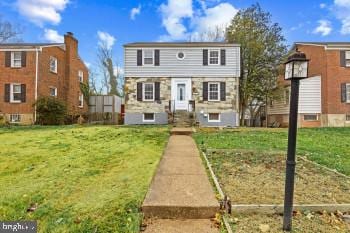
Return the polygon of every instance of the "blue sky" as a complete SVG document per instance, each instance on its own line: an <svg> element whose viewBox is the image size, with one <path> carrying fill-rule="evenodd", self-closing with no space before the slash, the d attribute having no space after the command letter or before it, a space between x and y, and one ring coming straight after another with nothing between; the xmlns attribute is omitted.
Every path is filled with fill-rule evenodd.
<svg viewBox="0 0 350 233"><path fill-rule="evenodd" d="M350 0L334 0L322 1L314 0L272 1L264 0L260 1L240 0L162 0L149 1L117 0L0 0L0 14L2 18L24 27L24 33L22 37L25 42L60 42L64 33L68 31L72 31L79 41L79 53L85 62L92 65L96 64L96 52L98 43L103 41L113 48L115 58L121 67L123 63L123 44L138 41L158 41L187 40L190 36L194 38L209 27L216 25L222 26L228 22L239 9L245 8L258 1L263 9L272 13L274 23L278 22L283 29L283 33L289 45L296 41L350 41Z"/></svg>

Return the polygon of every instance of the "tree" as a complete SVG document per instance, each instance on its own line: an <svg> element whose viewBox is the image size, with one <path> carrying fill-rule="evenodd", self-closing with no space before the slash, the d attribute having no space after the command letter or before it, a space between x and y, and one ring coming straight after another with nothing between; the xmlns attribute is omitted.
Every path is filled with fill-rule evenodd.
<svg viewBox="0 0 350 233"><path fill-rule="evenodd" d="M3 21L0 15L0 44L3 43L14 41L18 41L19 39L19 35L22 34L22 29L19 27L14 25L8 21Z"/></svg>
<svg viewBox="0 0 350 233"><path fill-rule="evenodd" d="M226 41L233 43L239 43L241 46L241 61L240 94L241 125L243 124L245 112L250 108L250 112L252 119L261 107L266 107L269 100L274 95L274 91L279 73L279 66L287 52L287 47L285 44L285 39L282 34L282 29L278 24L271 21L271 14L262 10L259 4L255 4L250 7L239 11L235 16L226 31Z"/></svg>
<svg viewBox="0 0 350 233"><path fill-rule="evenodd" d="M103 78L103 86L105 87L108 94L122 96L122 92L120 87L120 83L122 80L122 75L121 70L117 67L119 66L114 66L112 54L112 49L108 48L107 46L102 44L103 45L99 45L98 52L98 62L100 66L101 74Z"/></svg>
<svg viewBox="0 0 350 233"><path fill-rule="evenodd" d="M67 109L65 103L58 99L54 97L40 97L36 102L35 104L37 113L38 114L37 123L43 125L59 125L64 124Z"/></svg>
<svg viewBox="0 0 350 233"><path fill-rule="evenodd" d="M217 25L213 28L209 28L203 32L192 34L190 35L189 40L191 42L197 42L195 41L202 42L221 42L225 41L225 33L226 27Z"/></svg>

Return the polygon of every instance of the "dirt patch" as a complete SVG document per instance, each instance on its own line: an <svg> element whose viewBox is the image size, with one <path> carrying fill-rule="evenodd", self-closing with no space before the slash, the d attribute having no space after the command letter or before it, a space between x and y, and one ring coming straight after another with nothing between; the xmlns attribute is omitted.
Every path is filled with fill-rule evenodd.
<svg viewBox="0 0 350 233"><path fill-rule="evenodd" d="M208 154L208 158L212 164L214 171L218 177L224 191L231 199L233 204L283 204L285 175L285 156L280 154L260 153L248 151L212 151ZM350 202L350 179L346 178L302 160L297 161L295 184L295 194L294 196L295 204L341 204Z"/></svg>
<svg viewBox="0 0 350 233"><path fill-rule="evenodd" d="M343 214L333 213L313 213L307 212L303 213L299 212L295 212L293 219L293 233L307 233L311 232L326 233L345 233L350 231L350 225L343 220L341 216ZM279 233L283 233L282 227L283 221L283 217L279 215L264 215L261 214L257 215L244 215L232 216L230 220L233 229L235 233L260 232Z"/></svg>

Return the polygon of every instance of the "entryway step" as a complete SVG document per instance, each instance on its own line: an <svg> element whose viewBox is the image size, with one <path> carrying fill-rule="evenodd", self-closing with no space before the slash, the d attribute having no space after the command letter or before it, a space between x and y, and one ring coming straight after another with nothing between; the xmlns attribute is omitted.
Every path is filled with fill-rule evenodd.
<svg viewBox="0 0 350 233"><path fill-rule="evenodd" d="M185 127L186 128L180 127L176 127L171 130L171 135L192 135L193 130L191 129L193 128Z"/></svg>
<svg viewBox="0 0 350 233"><path fill-rule="evenodd" d="M142 232L146 233L219 233L219 230L212 221L205 219L200 219L180 220L158 219L150 219L144 222L145 227L145 231Z"/></svg>

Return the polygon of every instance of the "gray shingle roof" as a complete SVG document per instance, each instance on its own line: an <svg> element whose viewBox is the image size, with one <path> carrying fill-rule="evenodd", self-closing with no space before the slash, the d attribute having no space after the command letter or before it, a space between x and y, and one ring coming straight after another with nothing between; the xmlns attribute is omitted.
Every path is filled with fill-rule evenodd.
<svg viewBox="0 0 350 233"><path fill-rule="evenodd" d="M207 47L225 47L238 46L240 45L235 43L217 42L137 42L133 43L129 43L124 45L124 47Z"/></svg>

